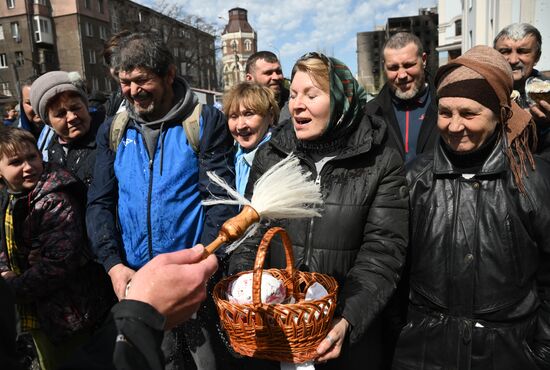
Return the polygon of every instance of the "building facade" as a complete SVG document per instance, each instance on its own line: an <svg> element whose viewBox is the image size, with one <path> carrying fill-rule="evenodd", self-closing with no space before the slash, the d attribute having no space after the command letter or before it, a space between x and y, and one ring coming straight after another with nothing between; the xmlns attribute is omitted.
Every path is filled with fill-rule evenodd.
<svg viewBox="0 0 550 370"><path fill-rule="evenodd" d="M257 34L248 22L247 15L247 10L240 8L234 8L229 10L229 20L222 33L221 39L222 53L224 90L228 90L232 86L240 82L245 80L245 68L248 57L257 51Z"/></svg>
<svg viewBox="0 0 550 370"><path fill-rule="evenodd" d="M385 83L385 79L383 71L383 56L382 54L384 43L386 39L386 31L383 29L377 31L357 33L358 74L357 78L359 83L363 85L363 86L369 94L373 94L379 91Z"/></svg>
<svg viewBox="0 0 550 370"><path fill-rule="evenodd" d="M439 65L445 64L449 61L456 58L462 54L462 7L461 2L452 0L450 1L438 1L439 26L438 29L439 33L437 50L439 54Z"/></svg>
<svg viewBox="0 0 550 370"><path fill-rule="evenodd" d="M102 56L104 42L114 33L124 29L132 31L150 31L159 32L173 53L178 72L188 80L192 87L209 90L218 90L216 72L215 39L214 35L128 0L0 0L0 95L18 97L19 93L18 81L53 70L78 71L86 81L89 92L96 91L110 93L115 86L115 82L110 78Z"/></svg>
<svg viewBox="0 0 550 370"><path fill-rule="evenodd" d="M358 81L363 84L368 93L375 94L378 92L385 82L385 74L383 68L383 46L388 38L399 32L407 32L415 34L421 40L427 55L427 72L433 77L439 65L438 53L436 49L438 44L438 17L437 8L423 8L419 10L419 15L404 17L388 18L386 25L383 29L369 32L362 32L357 34L358 74Z"/></svg>
<svg viewBox="0 0 550 370"><path fill-rule="evenodd" d="M127 0L109 0L109 11L111 15L111 29L114 34L122 30L141 31L151 30L160 33L173 54L178 73L186 79L192 87L207 90L218 90L216 70L215 41L215 35L201 30L193 25L176 20L147 7Z"/></svg>

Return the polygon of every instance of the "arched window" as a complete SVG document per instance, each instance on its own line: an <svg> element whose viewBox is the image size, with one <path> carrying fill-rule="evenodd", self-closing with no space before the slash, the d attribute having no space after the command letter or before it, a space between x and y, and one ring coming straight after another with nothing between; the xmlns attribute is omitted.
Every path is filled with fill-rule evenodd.
<svg viewBox="0 0 550 370"><path fill-rule="evenodd" d="M227 52L227 45L225 41L222 43L222 45L223 53L226 54Z"/></svg>
<svg viewBox="0 0 550 370"><path fill-rule="evenodd" d="M246 39L244 43L245 43L245 50L247 51L251 51L252 47L252 41L250 39Z"/></svg>

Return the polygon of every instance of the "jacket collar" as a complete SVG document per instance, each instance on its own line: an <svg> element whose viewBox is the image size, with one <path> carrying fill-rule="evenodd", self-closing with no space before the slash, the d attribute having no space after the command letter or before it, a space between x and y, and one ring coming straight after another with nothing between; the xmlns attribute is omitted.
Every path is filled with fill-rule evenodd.
<svg viewBox="0 0 550 370"><path fill-rule="evenodd" d="M484 163L480 171L476 172L476 177L493 175L508 171L507 161L504 151L503 142L501 138L499 138L495 146ZM454 167L442 147L443 143L440 141L434 150L434 163L433 172L437 175L461 175Z"/></svg>
<svg viewBox="0 0 550 370"><path fill-rule="evenodd" d="M365 113L361 121L352 130L347 139L344 147L337 159L347 158L362 154L371 150L373 144L377 145L381 144L386 134L386 124L383 119L375 116L370 116ZM273 133L273 137L268 144L287 154L299 151L299 141L296 136L291 118L278 126Z"/></svg>

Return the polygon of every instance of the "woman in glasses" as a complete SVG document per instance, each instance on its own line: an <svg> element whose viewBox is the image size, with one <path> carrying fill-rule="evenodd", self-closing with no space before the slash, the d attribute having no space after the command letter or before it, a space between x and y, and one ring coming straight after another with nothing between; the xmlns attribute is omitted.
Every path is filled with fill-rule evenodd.
<svg viewBox="0 0 550 370"><path fill-rule="evenodd" d="M253 163L246 191L248 197L252 194L255 181L272 166L293 152L297 155L303 168L311 173L312 180L320 183L324 204L321 218L282 221L281 225L286 229L293 244L296 267L302 271L321 272L335 277L339 284L339 293L337 309L329 335L318 345L317 369L378 369L382 367L381 329L378 315L393 293L405 260L405 251L408 240L408 195L402 160L397 152L386 145L386 127L382 120L367 116L364 111L366 95L343 62L317 53L310 53L299 59L293 68L290 90L289 110L292 118L274 129L271 140L259 149ZM248 241L234 252L230 262L230 273L252 269L259 239ZM283 248L274 244L269 250L268 267L283 268L285 264ZM256 368L277 368L278 364L261 363Z"/></svg>

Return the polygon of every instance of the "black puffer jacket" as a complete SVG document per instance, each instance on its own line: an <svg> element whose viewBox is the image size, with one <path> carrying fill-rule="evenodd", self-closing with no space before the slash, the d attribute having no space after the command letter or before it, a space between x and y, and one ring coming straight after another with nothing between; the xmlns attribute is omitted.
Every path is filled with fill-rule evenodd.
<svg viewBox="0 0 550 370"><path fill-rule="evenodd" d="M313 174L320 181L324 202L324 210L321 218L302 220L292 220L280 223L288 232L294 247L295 264L301 271L314 271L329 274L337 279L340 291L337 312L351 324L347 343L340 358L320 368L357 369L379 369L380 354L379 325L373 323L394 291L404 263L406 246L408 241L408 196L401 158L397 151L385 145L385 123L379 119L373 120L366 116L356 126L348 137L346 147L338 156L327 162L318 176L313 160L298 148L298 141L290 120L277 129L270 141L258 150L250 174L247 191L249 197L255 181L272 166L293 152L300 158L302 166ZM235 251L230 263L230 272L252 269L259 238L247 242ZM285 263L282 246L274 240L270 249L267 264L272 267L284 267Z"/></svg>
<svg viewBox="0 0 550 370"><path fill-rule="evenodd" d="M473 178L467 179L456 170L441 147L437 146L433 155L419 157L407 171L411 201L411 242L410 301L408 322L401 333L394 361L394 369L550 369L550 210L550 165L536 157L536 172L530 172L524 180L526 195L519 193L499 140L481 168Z"/></svg>

